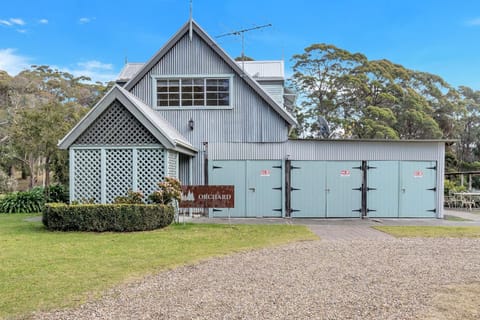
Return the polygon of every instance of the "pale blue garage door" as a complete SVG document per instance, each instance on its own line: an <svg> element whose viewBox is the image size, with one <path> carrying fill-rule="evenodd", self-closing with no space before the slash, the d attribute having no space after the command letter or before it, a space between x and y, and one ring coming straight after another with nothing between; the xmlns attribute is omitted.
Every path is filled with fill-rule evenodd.
<svg viewBox="0 0 480 320"><path fill-rule="evenodd" d="M291 186L292 190L291 195L291 216L302 218L327 218L325 217L338 218L361 217L361 196L362 178L361 161L291 161Z"/></svg>
<svg viewBox="0 0 480 320"><path fill-rule="evenodd" d="M249 161L245 160L238 161L234 160L218 160L209 162L209 185L235 185L235 208L231 209L212 209L210 212L212 217L225 217L229 215L232 217L282 217L282 196L284 189L282 185L282 174L283 170L282 161L256 160Z"/></svg>
<svg viewBox="0 0 480 320"><path fill-rule="evenodd" d="M436 214L436 163L431 161L369 161L367 167L367 217L395 218L434 218Z"/></svg>

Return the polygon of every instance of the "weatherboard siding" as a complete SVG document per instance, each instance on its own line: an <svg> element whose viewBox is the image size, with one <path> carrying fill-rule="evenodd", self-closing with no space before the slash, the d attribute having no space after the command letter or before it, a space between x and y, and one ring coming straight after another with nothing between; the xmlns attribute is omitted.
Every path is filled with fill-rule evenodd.
<svg viewBox="0 0 480 320"><path fill-rule="evenodd" d="M167 168L167 176L172 177L178 178L178 152L177 152L170 150L169 149L167 156L167 163L168 161Z"/></svg>
<svg viewBox="0 0 480 320"><path fill-rule="evenodd" d="M284 100L283 96L284 92L283 81L257 81L260 85L276 102L282 106L284 105Z"/></svg>

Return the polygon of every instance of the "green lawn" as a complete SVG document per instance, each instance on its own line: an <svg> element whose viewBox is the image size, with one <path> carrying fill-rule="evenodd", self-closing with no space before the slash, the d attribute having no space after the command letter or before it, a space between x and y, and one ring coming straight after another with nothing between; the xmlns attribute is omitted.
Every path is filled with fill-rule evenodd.
<svg viewBox="0 0 480 320"><path fill-rule="evenodd" d="M480 238L480 226L457 226L459 227L451 226L378 226L373 228L392 235L396 237L432 237L436 238L447 237L451 237L458 238L463 237L476 238Z"/></svg>
<svg viewBox="0 0 480 320"><path fill-rule="evenodd" d="M25 314L35 310L47 310L53 308L77 305L91 298L98 297L102 291L116 284L135 279L147 274L181 265L194 263L206 258L251 249L282 244L292 241L318 239L306 227L287 225L219 225L201 224L173 225L165 229L147 232L125 233L67 233L46 231L40 222L25 222L28 215L16 214L14 215L0 215L0 318L10 316Z"/></svg>

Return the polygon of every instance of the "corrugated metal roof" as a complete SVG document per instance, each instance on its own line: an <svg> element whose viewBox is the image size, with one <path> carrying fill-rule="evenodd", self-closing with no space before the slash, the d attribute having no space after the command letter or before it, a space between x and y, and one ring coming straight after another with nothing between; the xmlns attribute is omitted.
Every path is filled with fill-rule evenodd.
<svg viewBox="0 0 480 320"><path fill-rule="evenodd" d="M123 68L118 76L116 80L119 81L127 81L134 77L138 72L145 64L143 63L127 63Z"/></svg>

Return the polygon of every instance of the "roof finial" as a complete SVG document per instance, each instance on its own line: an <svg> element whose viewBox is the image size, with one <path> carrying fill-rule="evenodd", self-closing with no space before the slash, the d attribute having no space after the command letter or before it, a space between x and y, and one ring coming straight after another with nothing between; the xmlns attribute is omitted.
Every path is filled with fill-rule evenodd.
<svg viewBox="0 0 480 320"><path fill-rule="evenodd" d="M193 13L192 14L193 8L192 10L193 4L193 0L190 0L190 5L189 22L189 35L190 41L192 41L193 33L192 27Z"/></svg>

